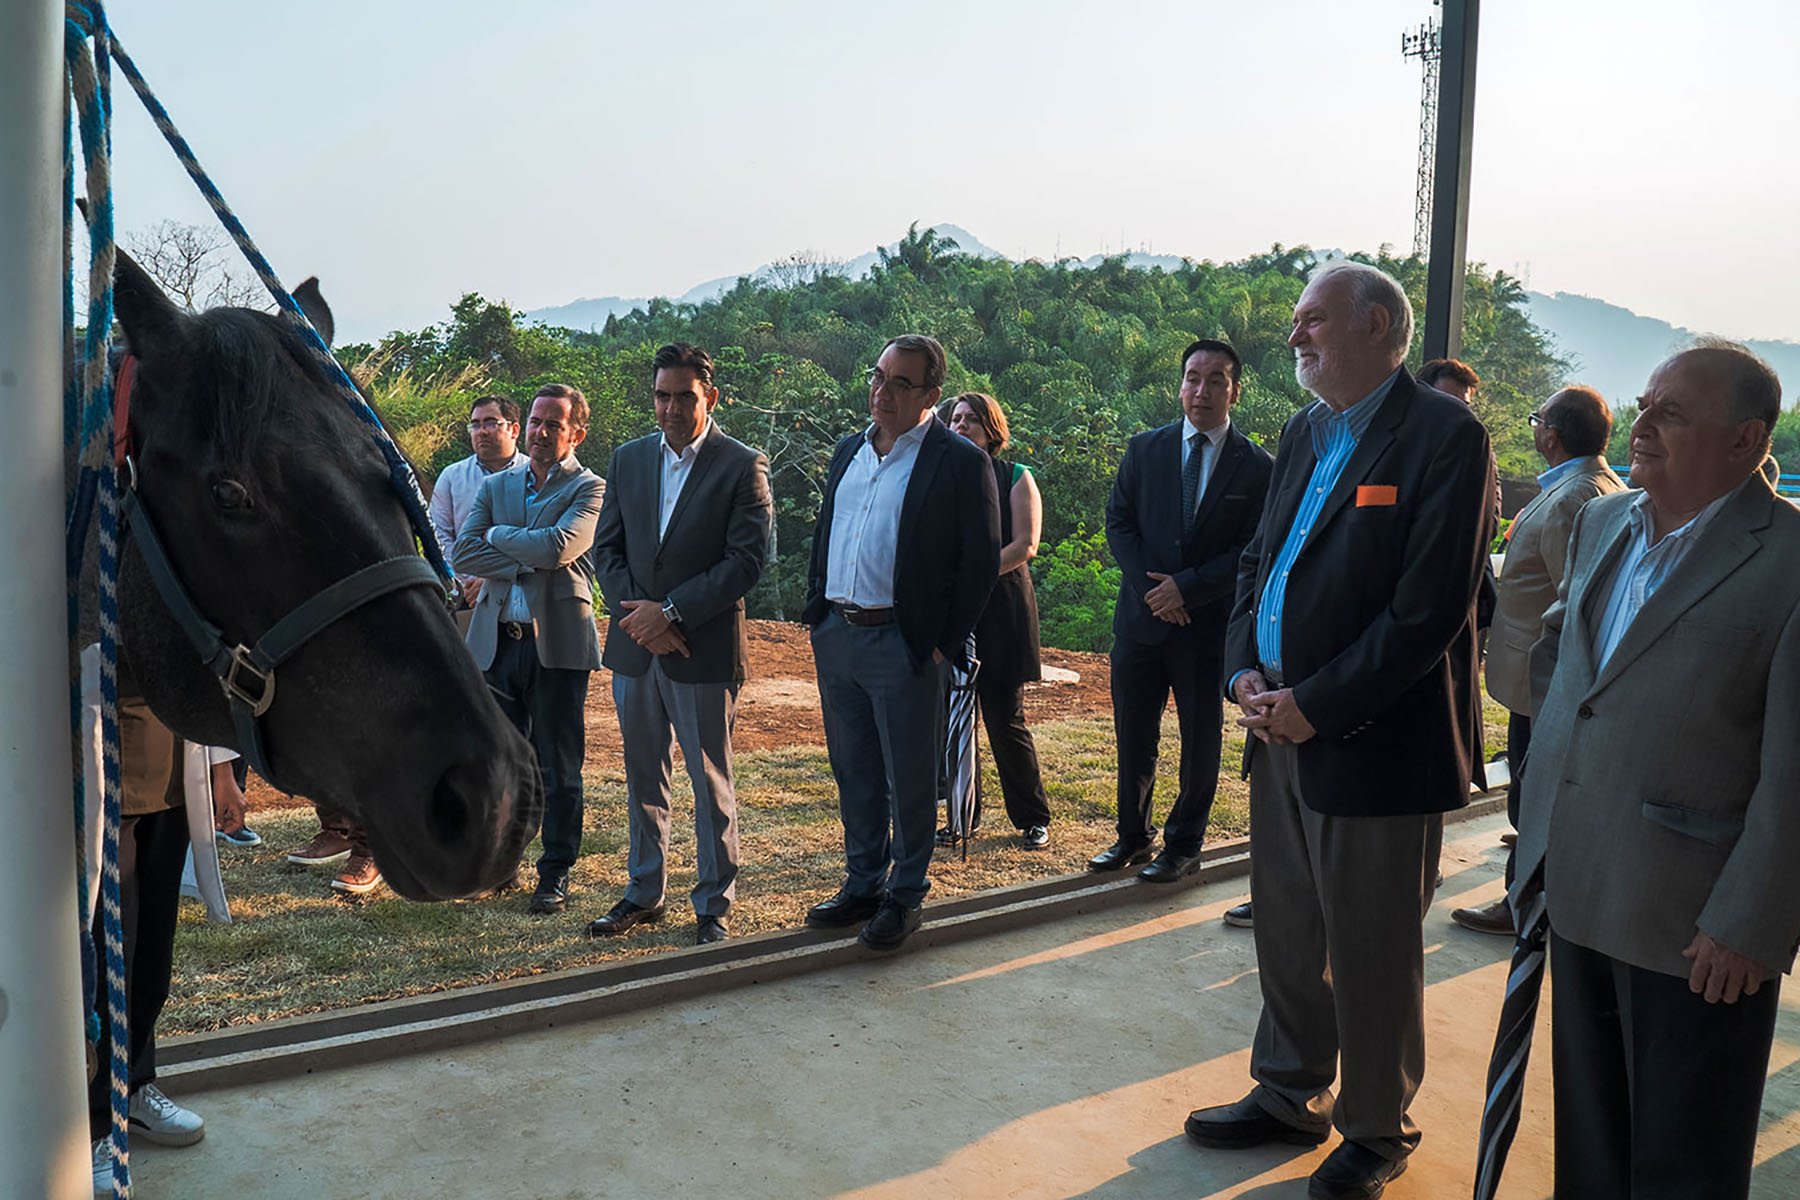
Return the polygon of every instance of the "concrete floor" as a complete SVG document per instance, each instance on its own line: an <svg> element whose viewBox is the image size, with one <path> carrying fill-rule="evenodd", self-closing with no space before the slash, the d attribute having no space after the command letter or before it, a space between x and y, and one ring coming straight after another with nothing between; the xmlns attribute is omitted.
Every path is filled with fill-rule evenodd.
<svg viewBox="0 0 1800 1200"><path fill-rule="evenodd" d="M1181 1135L1187 1111L1246 1092L1248 1048L1260 1005L1251 935L1222 926L1219 914L1245 894L1242 880L1200 887L1148 904L448 1053L265 1085L178 1096L208 1118L207 1140L185 1151L134 1146L135 1193L144 1200L168 1198L609 1197L1103 1198L1304 1197L1306 1177L1328 1150L1201 1151ZM1500 894L1500 817L1453 827L1443 863L1447 880L1428 922L1428 1073L1413 1112L1425 1135L1408 1173L1387 1191L1396 1200L1469 1196L1483 1079L1504 977L1507 942L1452 927L1448 910ZM1800 1195L1800 1005L1785 1001L1767 1092L1755 1195L1770 1200ZM1533 1200L1550 1195L1550 1097L1547 1036L1541 1023L1523 1121L1502 1196Z"/></svg>

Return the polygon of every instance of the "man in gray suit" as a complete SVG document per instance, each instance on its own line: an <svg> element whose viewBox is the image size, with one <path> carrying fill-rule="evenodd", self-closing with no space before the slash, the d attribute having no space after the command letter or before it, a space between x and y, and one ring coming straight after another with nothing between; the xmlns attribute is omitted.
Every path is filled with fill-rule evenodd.
<svg viewBox="0 0 1800 1200"><path fill-rule="evenodd" d="M525 428L529 463L484 478L468 520L456 538L452 558L455 571L484 579L467 634L468 646L508 717L530 739L537 754L544 787L543 847L529 912L560 913L566 901L568 873L578 857L582 827L582 768L585 756L585 703L590 672L601 664L592 606L593 585L588 556L602 503L605 483L580 463L573 452L585 437L590 408L579 389L552 383L538 390Z"/></svg>
<svg viewBox="0 0 1800 1200"><path fill-rule="evenodd" d="M1505 557L1487 649L1486 674L1488 693L1508 708L1507 753L1510 775L1507 793L1509 818L1516 829L1522 772L1530 737L1529 653L1542 631L1542 616L1555 599L1563 573L1571 528L1576 514L1593 497L1622 490L1624 484L1605 462L1604 453L1612 427L1612 412L1597 390L1577 385L1555 393L1529 417L1535 447L1550 469L1538 476L1541 492L1518 513L1508 531ZM1482 908L1455 908L1450 915L1456 923L1477 932L1511 935L1515 929L1510 907L1504 898ZM1506 881L1513 881L1513 865L1509 856Z"/></svg>
<svg viewBox="0 0 1800 1200"><path fill-rule="evenodd" d="M1780 384L1772 369L1740 345L1709 343L1671 358L1652 374L1631 433L1632 490L1594 499L1575 517L1564 580L1531 658L1535 735L1524 781L1515 905L1541 885L1548 908L1553 996L1556 1195L1589 1199L1747 1195L1782 972L1791 970L1800 929L1800 538L1800 512L1775 497L1759 473L1779 411Z"/></svg>
<svg viewBox="0 0 1800 1200"><path fill-rule="evenodd" d="M731 740L737 693L748 672L744 598L763 572L773 517L766 456L726 435L710 418L719 398L711 356L688 342L659 348L652 363L654 411L660 432L628 442L614 454L595 541L595 566L612 617L602 662L613 671L613 694L622 737L629 812L629 887L617 905L587 926L590 936L619 934L663 915L670 812L671 730L679 743L694 790L698 880L691 896L697 918L696 945L726 939L739 862Z"/></svg>

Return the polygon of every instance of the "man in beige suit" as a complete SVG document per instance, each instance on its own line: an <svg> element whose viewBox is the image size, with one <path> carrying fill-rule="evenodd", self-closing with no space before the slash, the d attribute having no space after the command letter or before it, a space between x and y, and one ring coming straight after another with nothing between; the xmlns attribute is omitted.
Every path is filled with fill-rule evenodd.
<svg viewBox="0 0 1800 1200"><path fill-rule="evenodd" d="M543 851L537 865L538 881L528 909L535 913L561 913L566 901L567 876L578 855L582 829L582 770L585 754L585 704L590 672L602 665L592 608L593 582L591 555L605 482L581 464L573 452L584 438L590 408L579 389L550 383L535 396L525 430L529 463L486 476L454 545L452 566L459 574L484 580L467 633L468 645L503 710L535 747L544 788Z"/></svg>
<svg viewBox="0 0 1800 1200"><path fill-rule="evenodd" d="M1538 477L1541 492L1517 514L1510 528L1487 647L1486 674L1488 693L1509 709L1506 752L1511 776L1507 791L1509 820L1517 827L1520 789L1530 734L1529 653L1542 632L1543 615L1555 600L1565 563L1571 526L1579 509L1596 496L1621 490L1625 485L1605 462L1604 453L1612 428L1612 412L1598 391L1577 385L1555 393L1529 417L1535 447L1549 469ZM1454 922L1478 932L1511 935L1515 926L1505 898L1481 908L1456 908L1451 913ZM1513 864L1509 856L1506 881L1513 882Z"/></svg>
<svg viewBox="0 0 1800 1200"><path fill-rule="evenodd" d="M1564 581L1532 656L1534 739L1523 790L1515 903L1542 882L1551 932L1557 1195L1592 1200L1747 1196L1781 974L1791 969L1800 932L1800 530L1800 511L1776 498L1759 473L1779 411L1780 384L1770 367L1740 346L1712 342L1669 359L1651 377L1632 430L1632 483L1644 489L1596 498L1575 518Z"/></svg>

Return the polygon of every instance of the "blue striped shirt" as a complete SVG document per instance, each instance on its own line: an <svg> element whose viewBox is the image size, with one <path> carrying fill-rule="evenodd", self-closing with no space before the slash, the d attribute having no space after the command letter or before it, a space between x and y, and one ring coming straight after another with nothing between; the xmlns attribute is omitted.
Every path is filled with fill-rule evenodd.
<svg viewBox="0 0 1800 1200"><path fill-rule="evenodd" d="M1398 369L1364 398L1340 413L1321 400L1309 410L1312 447L1317 460L1288 534L1267 577L1259 606L1256 632L1258 656L1262 665L1279 671L1282 667L1282 628L1288 576L1332 490L1398 374Z"/></svg>
<svg viewBox="0 0 1800 1200"><path fill-rule="evenodd" d="M1677 568L1721 508L1744 485L1740 485L1708 504L1691 520L1652 543L1650 499L1647 493L1640 493L1627 512L1629 535L1625 554L1613 573L1595 642L1598 648L1597 666L1603 668L1643 606Z"/></svg>

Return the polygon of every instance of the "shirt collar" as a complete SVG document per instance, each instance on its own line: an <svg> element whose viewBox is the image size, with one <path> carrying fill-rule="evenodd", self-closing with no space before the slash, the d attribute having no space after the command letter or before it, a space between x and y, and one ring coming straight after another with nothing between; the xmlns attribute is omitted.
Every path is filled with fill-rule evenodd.
<svg viewBox="0 0 1800 1200"><path fill-rule="evenodd" d="M1606 467L1604 456L1588 456L1569 459L1537 476L1541 491L1547 491L1563 480L1591 466L1602 469Z"/></svg>
<svg viewBox="0 0 1800 1200"><path fill-rule="evenodd" d="M511 459L491 469L481 462L478 456L472 454L469 459L474 462L480 472L484 474L495 474L529 462L528 454L516 450Z"/></svg>
<svg viewBox="0 0 1800 1200"><path fill-rule="evenodd" d="M1354 440L1360 441L1381 406L1381 402L1400 372L1398 367L1363 398L1341 413L1321 399L1313 407L1313 423L1340 424L1346 427Z"/></svg>
<svg viewBox="0 0 1800 1200"><path fill-rule="evenodd" d="M1184 444L1191 444L1191 439L1197 434L1204 436L1216 448L1220 445L1229 433L1231 426L1229 417L1218 426L1210 430L1200 430L1193 423L1191 419L1184 414L1182 422Z"/></svg>
<svg viewBox="0 0 1800 1200"><path fill-rule="evenodd" d="M1656 545L1678 540L1692 540L1699 536L1729 500L1738 494L1749 480L1747 479L1711 502L1685 524L1665 535ZM1635 536L1640 536L1649 544L1652 503L1648 492L1640 492L1628 510L1628 523Z"/></svg>
<svg viewBox="0 0 1800 1200"><path fill-rule="evenodd" d="M937 418L932 415L922 419L917 425L897 437L889 453L900 448L905 443L922 441L927 431ZM878 428L872 421L864 432L864 439L872 448L875 434Z"/></svg>
<svg viewBox="0 0 1800 1200"><path fill-rule="evenodd" d="M526 485L528 490L553 484L568 474L576 473L583 468L575 455L572 453L548 473L542 485L538 484L528 456L523 464L526 471Z"/></svg>
<svg viewBox="0 0 1800 1200"><path fill-rule="evenodd" d="M674 450L669 443L666 432L662 437L660 443L660 449L666 455L673 455L678 462L684 458L691 457L696 454L701 444L710 433L714 425L708 415L700 432L679 452Z"/></svg>

